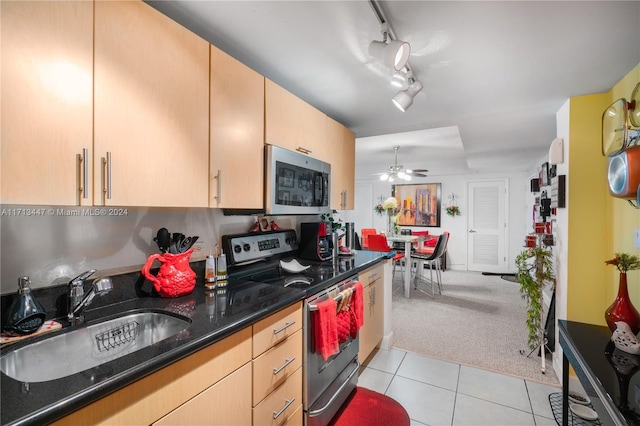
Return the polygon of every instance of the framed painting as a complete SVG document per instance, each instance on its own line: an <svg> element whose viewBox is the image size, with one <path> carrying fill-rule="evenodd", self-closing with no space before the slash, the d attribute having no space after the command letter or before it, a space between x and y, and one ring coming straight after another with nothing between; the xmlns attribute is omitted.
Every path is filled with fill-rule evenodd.
<svg viewBox="0 0 640 426"><path fill-rule="evenodd" d="M397 199L400 212L399 222L399 226L439 227L441 220L441 183L427 183L425 184L411 184L393 185L392 195Z"/></svg>

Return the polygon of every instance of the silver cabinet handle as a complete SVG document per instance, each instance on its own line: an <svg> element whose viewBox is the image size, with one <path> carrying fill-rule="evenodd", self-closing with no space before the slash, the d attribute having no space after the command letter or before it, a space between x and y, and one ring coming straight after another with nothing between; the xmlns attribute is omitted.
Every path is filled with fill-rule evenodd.
<svg viewBox="0 0 640 426"><path fill-rule="evenodd" d="M273 411L273 419L277 419L295 400L295 398L293 398L289 400L285 400L286 402L285 406L279 411Z"/></svg>
<svg viewBox="0 0 640 426"><path fill-rule="evenodd" d="M468 233L475 233L478 232L472 229L468 231L470 232Z"/></svg>
<svg viewBox="0 0 640 426"><path fill-rule="evenodd" d="M103 187L103 191L106 195L106 199L111 199L111 153L107 151L106 156L106 160L103 156L103 175L106 175L105 182Z"/></svg>
<svg viewBox="0 0 640 426"><path fill-rule="evenodd" d="M217 187L217 194L214 198L218 201L216 202L219 203L221 202L221 170L218 170L216 176L213 178L217 180L216 189Z"/></svg>
<svg viewBox="0 0 640 426"><path fill-rule="evenodd" d="M295 357L291 357L293 358L287 358L284 364L278 368L274 368L273 371L273 375L277 375L279 373L290 364L295 360Z"/></svg>
<svg viewBox="0 0 640 426"><path fill-rule="evenodd" d="M291 321L293 322L287 322L283 327L276 329L273 330L273 334L277 334L283 331L289 327L295 324L295 321Z"/></svg>
<svg viewBox="0 0 640 426"><path fill-rule="evenodd" d="M376 288L372 286L371 291L372 289L372 293L373 303L371 304L375 305L376 303Z"/></svg>
<svg viewBox="0 0 640 426"><path fill-rule="evenodd" d="M342 209L345 209L346 207L346 190L342 190L341 193L341 205Z"/></svg>
<svg viewBox="0 0 640 426"><path fill-rule="evenodd" d="M369 278L370 280L376 278L378 275L378 273L373 273L369 275Z"/></svg>
<svg viewBox="0 0 640 426"><path fill-rule="evenodd" d="M81 185L79 190L82 194L82 198L87 199L88 197L88 163L87 159L88 155L88 149L83 148L83 152L79 159L80 164L80 168L82 172Z"/></svg>
<svg viewBox="0 0 640 426"><path fill-rule="evenodd" d="M303 147L297 147L296 150L297 151L308 155L312 153L312 151Z"/></svg>

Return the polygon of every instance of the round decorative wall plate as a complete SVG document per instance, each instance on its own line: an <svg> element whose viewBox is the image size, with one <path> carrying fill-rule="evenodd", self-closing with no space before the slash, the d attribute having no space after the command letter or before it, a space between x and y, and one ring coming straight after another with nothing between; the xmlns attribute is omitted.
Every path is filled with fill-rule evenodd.
<svg viewBox="0 0 640 426"><path fill-rule="evenodd" d="M604 112L602 116L602 154L605 156L611 156L618 153L623 150L626 144L628 135L627 119L628 115L628 109L626 100L622 98L612 103Z"/></svg>

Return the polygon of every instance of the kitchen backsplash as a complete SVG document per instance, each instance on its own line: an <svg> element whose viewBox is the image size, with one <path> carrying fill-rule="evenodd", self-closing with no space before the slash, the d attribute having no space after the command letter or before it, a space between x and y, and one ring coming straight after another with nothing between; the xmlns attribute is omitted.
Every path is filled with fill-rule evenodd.
<svg viewBox="0 0 640 426"><path fill-rule="evenodd" d="M91 269L98 269L94 277L140 270L149 254L158 253L158 248L153 239L158 229L165 226L170 232L180 232L188 236L199 235L198 246L200 251L192 253L191 261L201 260L219 243L222 235L246 232L256 221L257 216L224 216L221 209L195 208L111 208L1 205L0 222L0 246L1 250L0 271L0 294L17 292L18 277L29 275L33 288L47 287L66 283L82 272ZM299 222L316 219L308 216L280 216L270 218L283 228L293 228L299 231Z"/></svg>

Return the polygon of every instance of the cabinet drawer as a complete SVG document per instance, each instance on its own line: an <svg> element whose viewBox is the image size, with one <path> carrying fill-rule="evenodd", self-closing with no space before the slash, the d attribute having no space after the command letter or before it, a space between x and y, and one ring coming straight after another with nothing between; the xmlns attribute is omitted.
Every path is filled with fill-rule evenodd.
<svg viewBox="0 0 640 426"><path fill-rule="evenodd" d="M253 358L255 358L273 346L289 337L302 328L302 311L301 304L297 303L278 312L260 321L253 325Z"/></svg>
<svg viewBox="0 0 640 426"><path fill-rule="evenodd" d="M298 330L294 335L290 337L285 341L272 348L257 358L253 360L253 402L254 406L264 398L297 370L302 364L302 330Z"/></svg>
<svg viewBox="0 0 640 426"><path fill-rule="evenodd" d="M176 409L156 422L154 426L183 425L237 425L242 426L250 424L252 412L250 396L245 390L251 385L251 367L248 362L242 367Z"/></svg>
<svg viewBox="0 0 640 426"><path fill-rule="evenodd" d="M384 268L382 263L377 265L364 271L359 274L360 280L364 287L370 285L379 280L383 279L384 275Z"/></svg>
<svg viewBox="0 0 640 426"><path fill-rule="evenodd" d="M302 404L300 404L293 414L289 416L287 420L284 424L284 425L291 426L303 426L303 411Z"/></svg>
<svg viewBox="0 0 640 426"><path fill-rule="evenodd" d="M302 403L302 368L299 368L293 375L259 404L253 409L253 425L281 425L288 421L291 416ZM296 424L292 417L291 424Z"/></svg>

